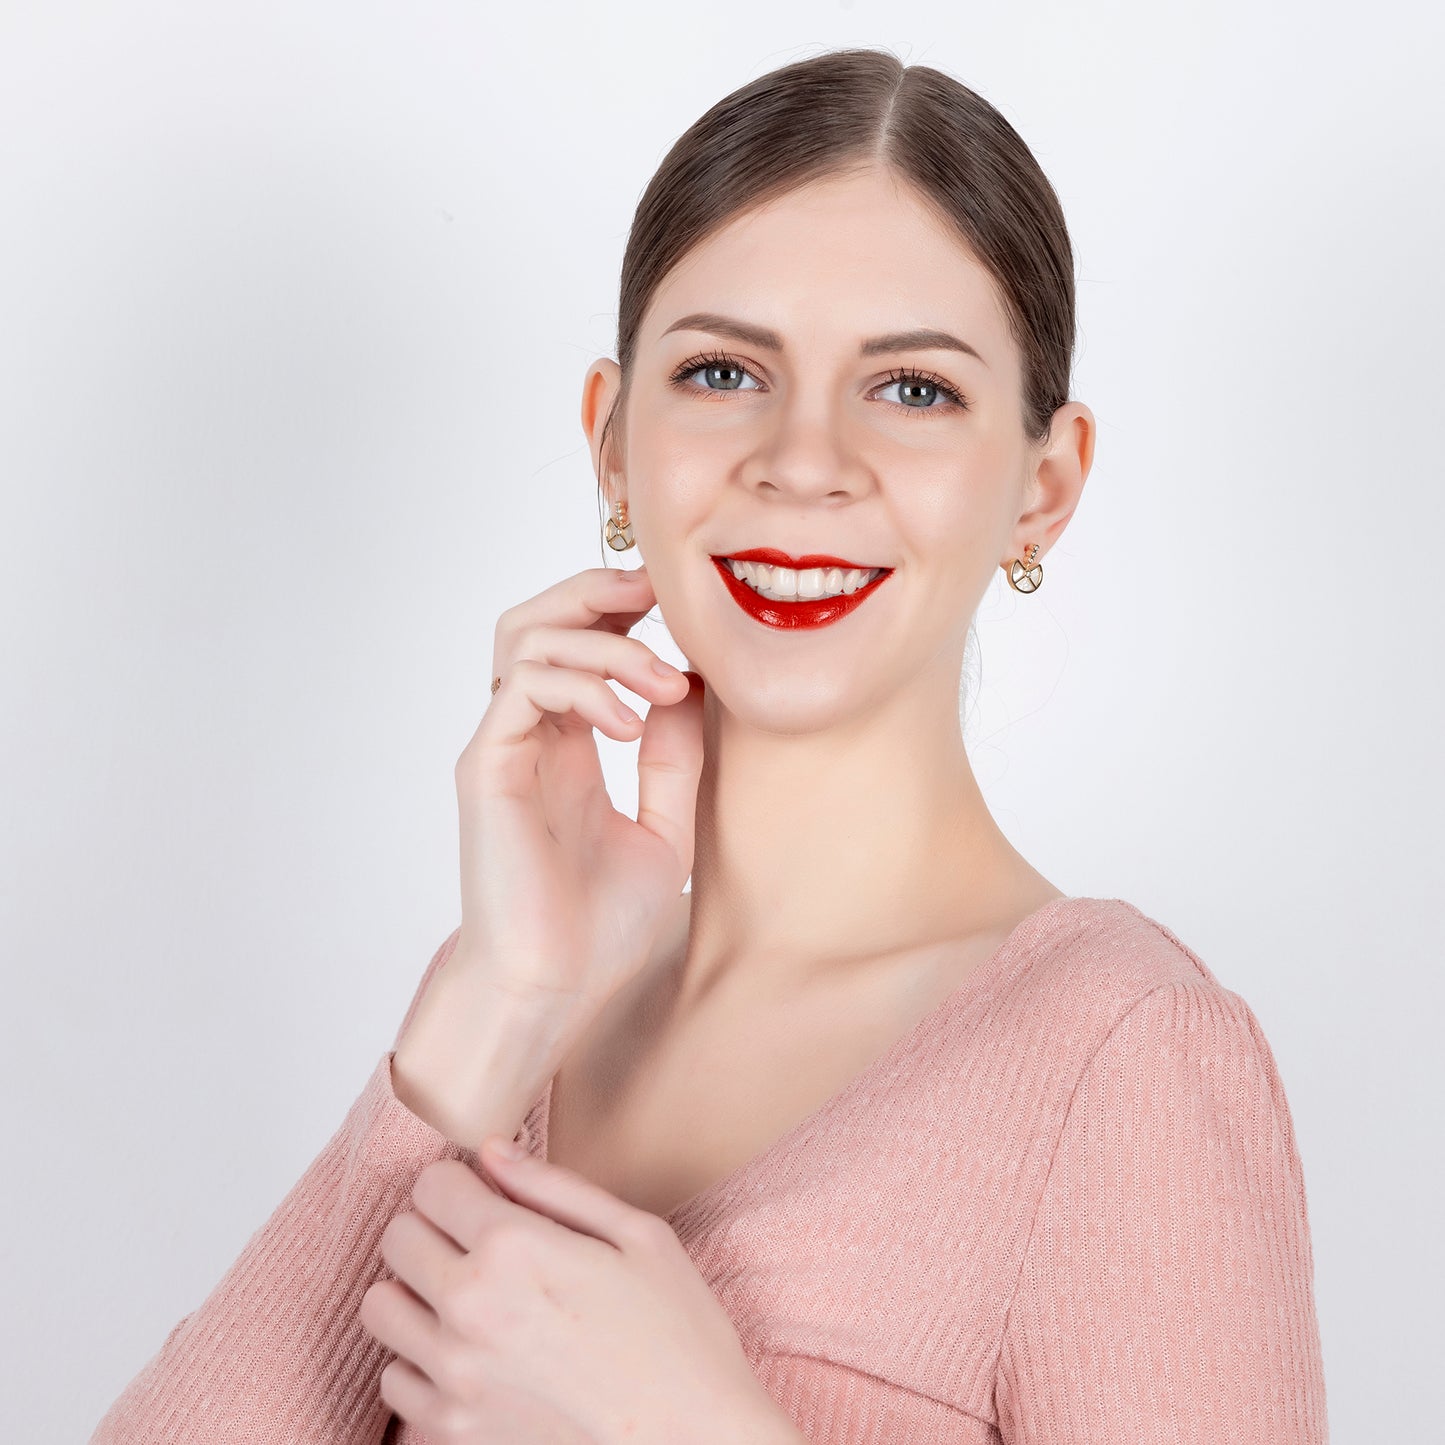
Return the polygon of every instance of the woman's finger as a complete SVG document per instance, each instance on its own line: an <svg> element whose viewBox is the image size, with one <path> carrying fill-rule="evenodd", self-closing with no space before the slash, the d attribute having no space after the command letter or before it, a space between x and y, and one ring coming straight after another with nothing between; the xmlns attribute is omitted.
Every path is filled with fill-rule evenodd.
<svg viewBox="0 0 1445 1445"><path fill-rule="evenodd" d="M668 704L681 700L686 694L682 671L670 665L639 639L587 629L571 629L543 626L524 630L516 637L516 649L511 662L500 670L501 686L506 686L508 667L525 658L575 670L590 671L621 684L652 701Z"/></svg>
<svg viewBox="0 0 1445 1445"><path fill-rule="evenodd" d="M416 1296L436 1311L464 1251L419 1213L409 1211L391 1220L381 1236L381 1254L387 1265Z"/></svg>
<svg viewBox="0 0 1445 1445"><path fill-rule="evenodd" d="M669 707L649 711L638 754L638 801L637 822L668 843L679 860L679 868L686 874L693 869L696 799L704 758L703 729L696 725L683 706ZM704 688L700 675L684 674L690 689L675 701L700 710L704 704Z"/></svg>
<svg viewBox="0 0 1445 1445"><path fill-rule="evenodd" d="M419 1174L413 1186L412 1197L417 1209L433 1227L451 1240L459 1250L468 1251L474 1247L488 1225L495 1222L506 1209L496 1192L469 1166L460 1160L448 1158L428 1164Z"/></svg>
<svg viewBox="0 0 1445 1445"><path fill-rule="evenodd" d="M513 656L515 638L528 627L555 626L577 629L588 628L625 633L650 611L656 601L649 577L642 568L623 570L602 567L585 570L548 587L501 613L494 632L494 657L499 663Z"/></svg>
<svg viewBox="0 0 1445 1445"><path fill-rule="evenodd" d="M519 768L518 780L524 784L532 777L540 747L533 731L546 714L552 714L552 722L561 729L596 729L617 740L632 740L640 729L640 719L596 672L555 666L525 657L511 665L463 754L464 759L474 748L488 758L492 775Z"/></svg>
<svg viewBox="0 0 1445 1445"><path fill-rule="evenodd" d="M442 1326L436 1314L398 1280L381 1280L370 1287L363 1297L358 1316L365 1329L381 1344L425 1373L430 1382L435 1380L427 1366L438 1357Z"/></svg>
<svg viewBox="0 0 1445 1445"><path fill-rule="evenodd" d="M421 1428L439 1412L440 1394L435 1384L406 1360L398 1358L387 1365L380 1374L379 1392L382 1399L403 1421Z"/></svg>

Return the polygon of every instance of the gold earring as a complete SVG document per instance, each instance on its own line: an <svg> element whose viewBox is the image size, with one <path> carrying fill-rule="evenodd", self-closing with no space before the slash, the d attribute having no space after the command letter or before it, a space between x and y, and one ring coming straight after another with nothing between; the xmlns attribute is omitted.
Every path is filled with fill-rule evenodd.
<svg viewBox="0 0 1445 1445"><path fill-rule="evenodd" d="M613 503L613 516L608 519L605 530L605 538L609 546L618 551L629 549L636 545L628 518L628 507L625 499Z"/></svg>
<svg viewBox="0 0 1445 1445"><path fill-rule="evenodd" d="M1011 564L1008 576L1009 583L1015 590L1024 593L1036 592L1041 585L1043 574L1042 564L1036 564L1032 561L1040 549L1040 544L1035 543L1023 559L1015 558Z"/></svg>

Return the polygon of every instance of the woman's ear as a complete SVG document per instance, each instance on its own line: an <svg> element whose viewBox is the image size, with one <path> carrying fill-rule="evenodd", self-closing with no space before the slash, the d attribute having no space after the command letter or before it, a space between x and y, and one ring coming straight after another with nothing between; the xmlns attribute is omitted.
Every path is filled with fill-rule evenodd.
<svg viewBox="0 0 1445 1445"><path fill-rule="evenodd" d="M583 382L580 412L581 423L588 438L594 474L605 483L605 469L612 466L612 459L602 456L603 433L621 390L621 369L616 361L606 357L597 359L589 368ZM619 418L614 420L607 439L609 453L614 450ZM604 485L605 499L610 507L612 502L621 499L607 493Z"/></svg>
<svg viewBox="0 0 1445 1445"><path fill-rule="evenodd" d="M1007 570L1013 557L1023 555L1024 549L1039 541L1043 555L1049 551L1076 510L1092 464L1097 428L1093 412L1082 402L1069 402L1054 412L1049 440L1041 453L1030 482L1031 505L1020 516L1011 533L1012 552L1000 564Z"/></svg>

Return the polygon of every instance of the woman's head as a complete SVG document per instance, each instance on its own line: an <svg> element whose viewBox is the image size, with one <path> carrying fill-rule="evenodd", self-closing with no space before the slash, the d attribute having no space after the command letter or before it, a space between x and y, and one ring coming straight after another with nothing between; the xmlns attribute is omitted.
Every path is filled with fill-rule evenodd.
<svg viewBox="0 0 1445 1445"><path fill-rule="evenodd" d="M616 361L596 362L584 383L583 416L607 502L624 499L667 622L683 651L729 704L710 643L726 627L788 666L797 700L798 667L825 695L835 692L838 652L879 641L878 626L930 633L938 647L962 639L991 572L1037 541L1043 554L1071 515L1092 455L1093 421L1087 407L1068 402L1075 323L1072 249L1056 194L1026 146L997 110L949 76L878 50L827 52L759 77L713 106L674 144L640 200L623 260ZM766 630L732 602L710 558L759 547L829 554L895 570L876 594L840 623L799 635ZM929 342L884 352L864 345L880 335L927 329L961 338L973 353ZM717 321L678 322L702 313L746 324L746 339ZM766 693L774 677L767 666L750 674ZM756 697L775 727L777 706Z"/></svg>

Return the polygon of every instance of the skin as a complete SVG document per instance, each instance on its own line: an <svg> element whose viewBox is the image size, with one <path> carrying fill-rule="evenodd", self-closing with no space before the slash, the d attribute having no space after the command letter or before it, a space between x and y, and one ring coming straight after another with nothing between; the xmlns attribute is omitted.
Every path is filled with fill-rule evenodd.
<svg viewBox="0 0 1445 1445"><path fill-rule="evenodd" d="M1061 893L1014 850L988 811L966 754L958 719L958 687L968 627L991 577L1037 542L1042 563L1076 509L1091 463L1097 426L1087 405L1071 401L1054 412L1049 440L1032 446L1022 430L1022 363L991 275L900 176L879 167L807 186L735 220L684 257L657 289L640 326L630 394L603 457L602 428L622 382L617 362L599 358L584 377L581 416L607 503L623 498L669 631L705 684L705 767L699 784L690 909L670 1009L682 1021L720 992L744 1015L790 991L816 990L846 972L888 965L941 941L994 934ZM727 595L709 557L763 544L897 569L858 611L831 627L777 634L750 619ZM863 338L926 325L965 339L982 356L929 348L859 359ZM666 333L675 320L705 310L778 331L781 352L696 329ZM969 405L886 377L913 364L945 379ZM746 373L692 371L679 388L668 382L676 367L709 350Z"/></svg>

